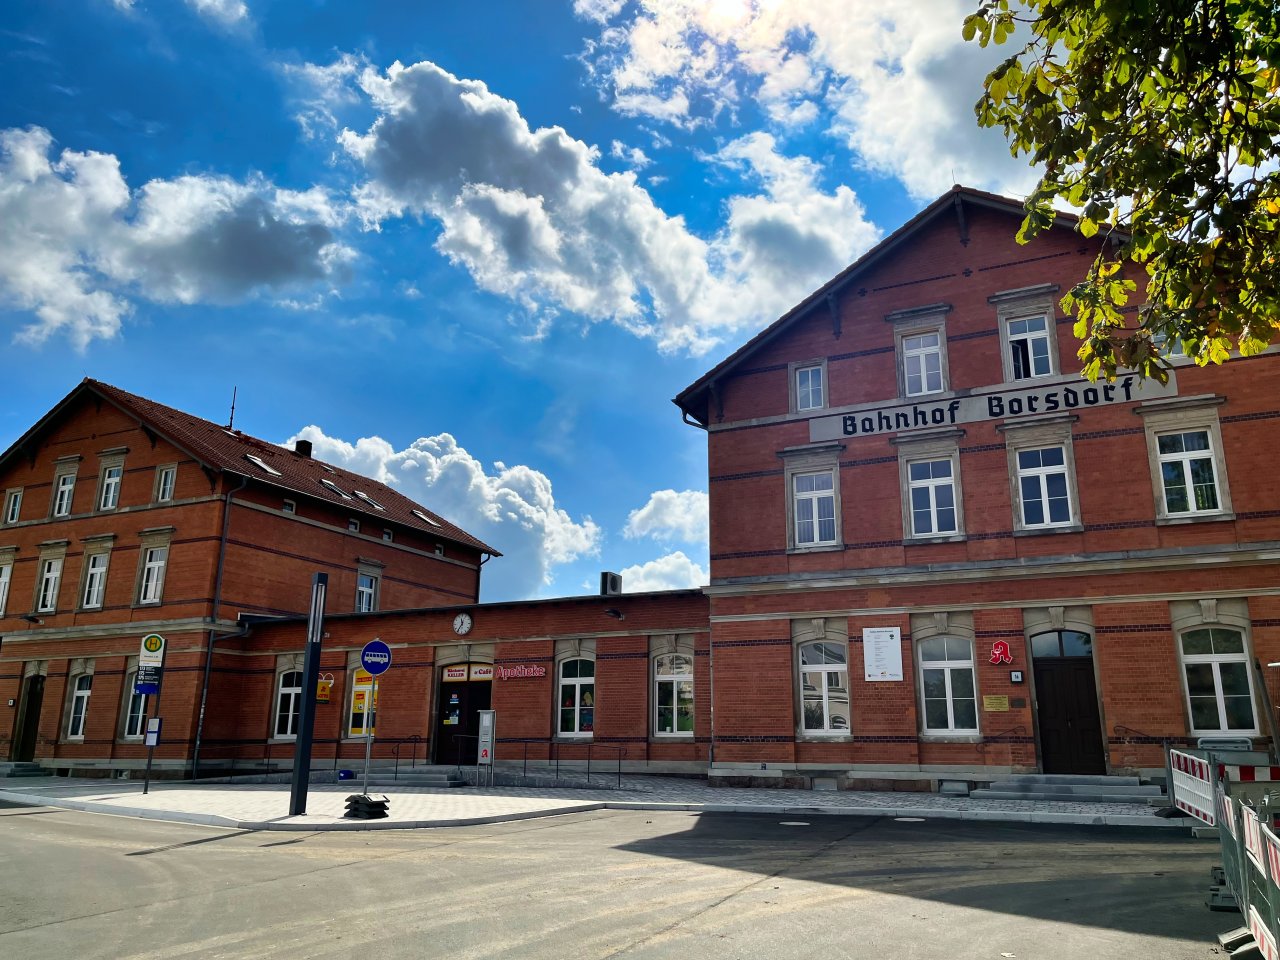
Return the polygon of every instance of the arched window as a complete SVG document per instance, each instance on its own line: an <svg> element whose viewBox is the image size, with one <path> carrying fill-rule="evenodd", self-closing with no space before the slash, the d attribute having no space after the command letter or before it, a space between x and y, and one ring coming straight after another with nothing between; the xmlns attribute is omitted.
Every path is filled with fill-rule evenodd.
<svg viewBox="0 0 1280 960"><path fill-rule="evenodd" d="M939 636L919 641L918 657L923 705L924 730L929 733L952 734L974 734L978 732L976 701L976 690L972 646L969 640L951 636Z"/></svg>
<svg viewBox="0 0 1280 960"><path fill-rule="evenodd" d="M558 731L561 736L589 736L594 730L595 683L594 660L582 658L562 660L559 672L559 718Z"/></svg>
<svg viewBox="0 0 1280 960"><path fill-rule="evenodd" d="M1180 642L1192 729L1196 733L1219 732L1253 733L1257 730L1248 660L1243 632L1238 630L1215 626L1189 630L1181 633Z"/></svg>
<svg viewBox="0 0 1280 960"><path fill-rule="evenodd" d="M1091 657L1093 650L1093 638L1087 633L1074 630L1060 630L1036 634L1031 637L1032 658L1039 659L1065 657Z"/></svg>
<svg viewBox="0 0 1280 960"><path fill-rule="evenodd" d="M694 715L693 658L683 654L671 653L656 656L653 660L655 691L654 704L654 733L659 736L688 735L694 732Z"/></svg>
<svg viewBox="0 0 1280 960"><path fill-rule="evenodd" d="M123 735L127 739L140 739L144 736L148 705L148 695L136 693L137 669L126 674L126 694L127 700Z"/></svg>
<svg viewBox="0 0 1280 960"><path fill-rule="evenodd" d="M67 732L68 738L83 739L85 732L88 705L92 689L93 679L93 674L82 674L73 681L71 707Z"/></svg>
<svg viewBox="0 0 1280 960"><path fill-rule="evenodd" d="M801 704L804 732L810 734L850 734L851 719L847 664L847 648L842 642L819 641L802 644L799 648L799 658L801 682Z"/></svg>
<svg viewBox="0 0 1280 960"><path fill-rule="evenodd" d="M303 676L302 671L284 671L278 675L278 685L276 718L274 736L278 738L297 737L301 703Z"/></svg>

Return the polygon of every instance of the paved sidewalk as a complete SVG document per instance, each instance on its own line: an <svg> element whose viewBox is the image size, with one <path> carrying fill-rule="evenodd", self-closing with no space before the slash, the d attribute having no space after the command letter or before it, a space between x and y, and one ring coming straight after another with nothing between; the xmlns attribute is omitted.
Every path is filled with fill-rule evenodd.
<svg viewBox="0 0 1280 960"><path fill-rule="evenodd" d="M1136 804L1054 802L1019 800L977 800L920 793L837 792L709 787L703 781L661 777L625 777L622 789L503 787L466 787L450 789L381 786L370 791L390 797L389 818L376 821L343 820L345 797L359 791L358 782L310 785L307 816L288 817L289 784L195 784L164 781L154 783L145 797L140 782L45 778L0 780L0 800L67 808L99 813L252 829L310 831L460 826L558 815L604 808L767 813L795 815L831 814L1128 826L1188 830L1194 820L1157 818L1152 808Z"/></svg>

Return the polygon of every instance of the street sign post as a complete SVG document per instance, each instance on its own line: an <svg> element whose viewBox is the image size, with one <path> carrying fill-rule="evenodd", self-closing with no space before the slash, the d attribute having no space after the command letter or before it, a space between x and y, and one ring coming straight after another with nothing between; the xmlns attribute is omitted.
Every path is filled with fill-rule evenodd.
<svg viewBox="0 0 1280 960"><path fill-rule="evenodd" d="M374 720L376 716L373 711L377 702L377 693L378 677L390 668L392 660L391 650L387 644L376 637L362 648L360 659L362 668L372 676L370 696L366 708L365 718L366 752L363 782L363 795L368 796L368 785L371 760L371 751L374 734Z"/></svg>
<svg viewBox="0 0 1280 960"><path fill-rule="evenodd" d="M145 742L147 749L147 758L144 775L144 795L148 794L155 747L159 744L161 723L160 710L164 661L167 645L165 638L155 633L143 636L140 647L134 692L150 698L154 695L154 705L151 717L147 721Z"/></svg>
<svg viewBox="0 0 1280 960"><path fill-rule="evenodd" d="M478 766L489 766L489 785L493 784L493 763L496 738L496 710L479 710L479 728L477 762Z"/></svg>
<svg viewBox="0 0 1280 960"><path fill-rule="evenodd" d="M328 575L324 573L316 573L313 577L313 588L308 622L307 643L304 657L301 705L294 755L294 767L292 771L289 815L305 815L309 783L315 712L315 694L319 672L325 601L327 592Z"/></svg>

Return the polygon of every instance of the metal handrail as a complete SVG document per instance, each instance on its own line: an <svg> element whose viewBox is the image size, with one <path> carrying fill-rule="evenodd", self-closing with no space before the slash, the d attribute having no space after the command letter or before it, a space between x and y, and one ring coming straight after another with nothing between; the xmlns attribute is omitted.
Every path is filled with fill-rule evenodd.
<svg viewBox="0 0 1280 960"><path fill-rule="evenodd" d="M1171 738L1167 736L1162 736L1158 737L1124 724L1115 724L1112 729L1113 734L1128 740L1138 737L1152 741L1157 741L1167 746L1171 742Z"/></svg>
<svg viewBox="0 0 1280 960"><path fill-rule="evenodd" d="M393 779L398 780L398 767L400 760L400 749L406 743L413 743L413 748L411 755L411 771L416 767L416 754L418 744L422 742L421 735L411 735L410 737L398 739L395 743L393 750L395 761L395 765Z"/></svg>
<svg viewBox="0 0 1280 960"><path fill-rule="evenodd" d="M1017 733L1021 733L1025 736L1027 731L1025 725L1020 724L996 734L983 734L983 741L993 741L999 738Z"/></svg>

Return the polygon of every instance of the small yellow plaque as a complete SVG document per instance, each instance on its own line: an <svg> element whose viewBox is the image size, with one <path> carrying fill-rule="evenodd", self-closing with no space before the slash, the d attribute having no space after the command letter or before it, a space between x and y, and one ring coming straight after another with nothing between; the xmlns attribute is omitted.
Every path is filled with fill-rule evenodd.
<svg viewBox="0 0 1280 960"><path fill-rule="evenodd" d="M1010 708L1008 695L983 695L983 708L985 712L1008 712Z"/></svg>

